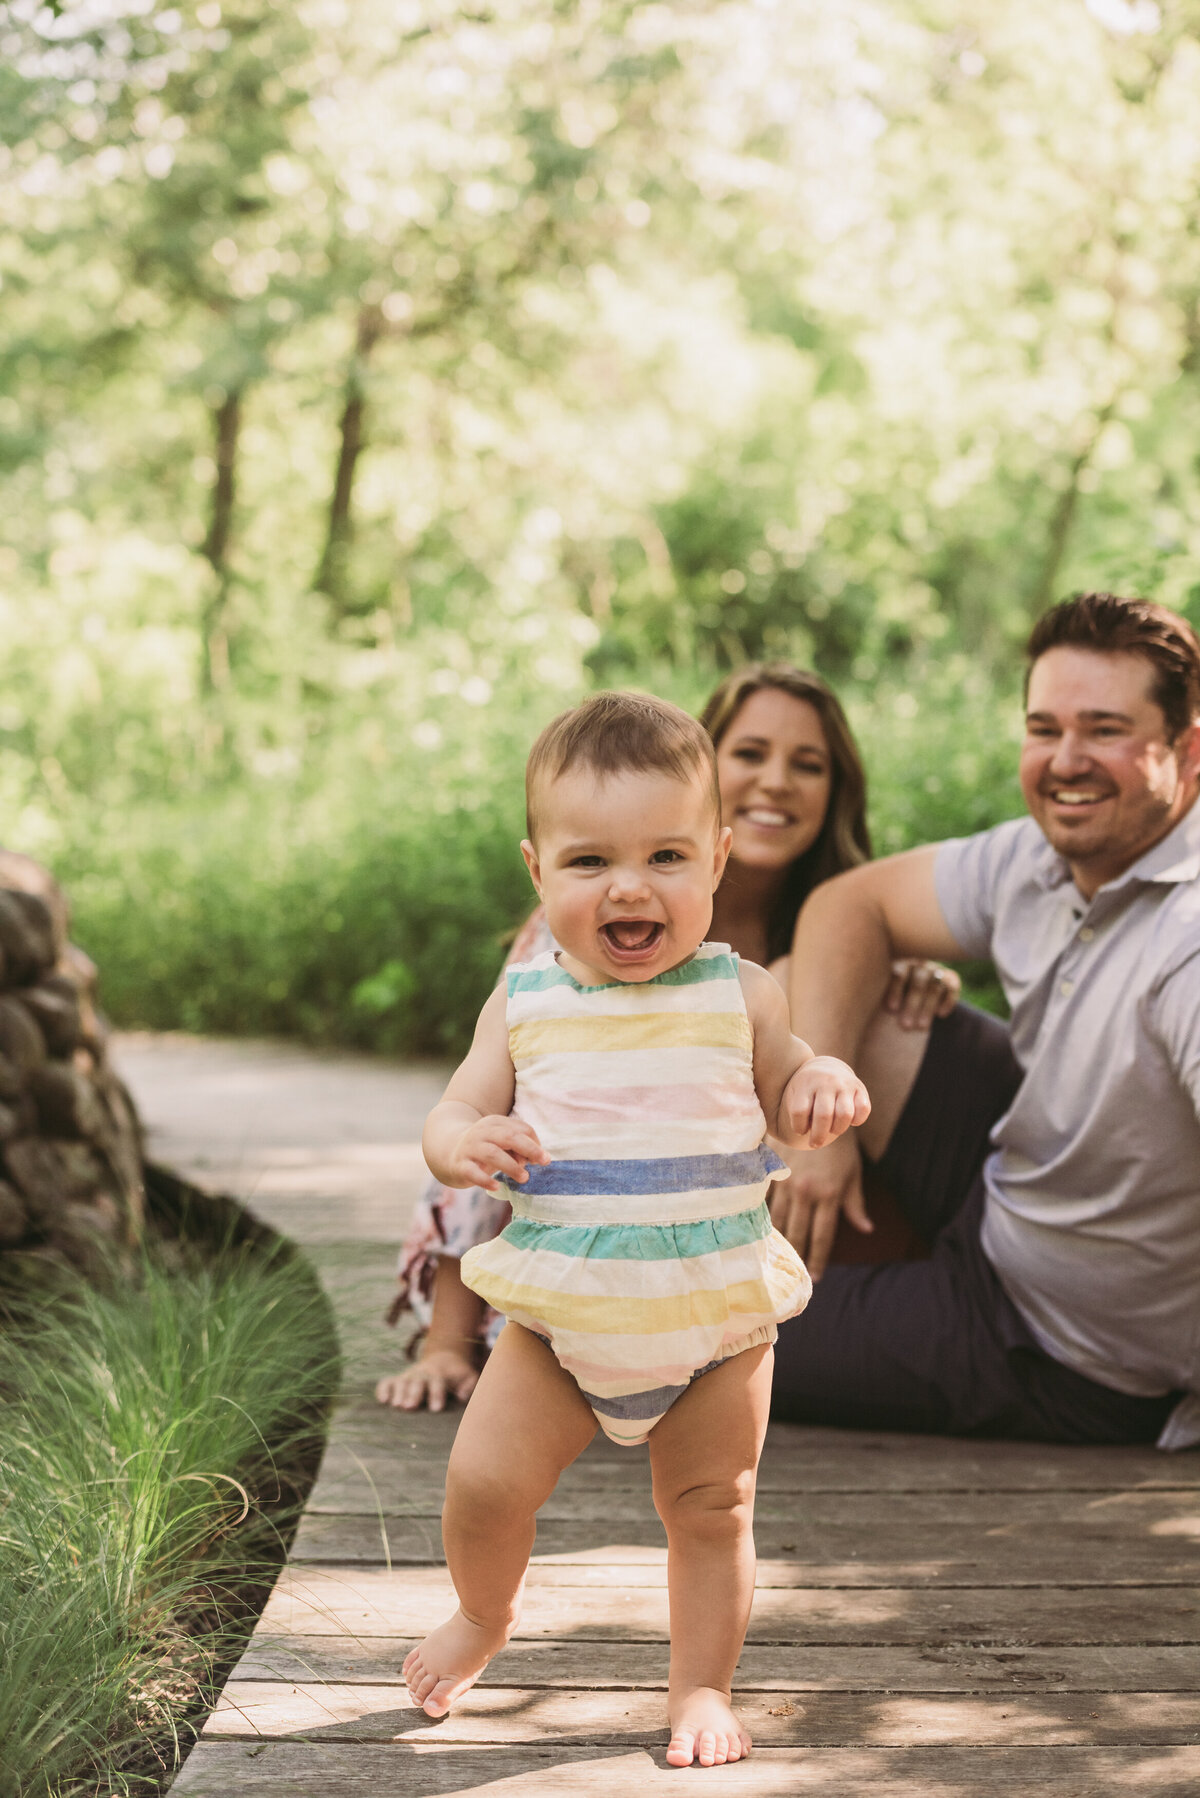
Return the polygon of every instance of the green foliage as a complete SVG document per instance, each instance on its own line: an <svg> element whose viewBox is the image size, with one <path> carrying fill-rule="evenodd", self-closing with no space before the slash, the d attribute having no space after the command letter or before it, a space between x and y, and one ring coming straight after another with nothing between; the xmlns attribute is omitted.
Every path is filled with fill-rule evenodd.
<svg viewBox="0 0 1200 1798"><path fill-rule="evenodd" d="M454 1045L526 893L514 855L521 749L544 718L591 683L631 682L699 696L715 672L760 653L813 664L852 696L875 773L875 839L884 850L1009 808L1008 739L990 730L989 680L1006 693L1031 615L1072 587L1134 588L1200 617L1199 0L1161 9L1124 0L921 0L665 3L417 0L182 0L181 5L0 2L0 799L6 840L51 860L70 885L120 1019L299 1032L395 1048Z"/></svg>
<svg viewBox="0 0 1200 1798"><path fill-rule="evenodd" d="M261 782L200 805L140 807L120 814L120 830L97 836L86 808L73 815L78 837L59 830L51 860L74 898L76 934L103 969L102 997L107 1010L124 1024L203 1031L277 1033L392 1052L454 1053L464 1049L511 932L536 901L516 846L524 830L521 806L524 751L540 717L474 745L466 724L458 739L424 755L408 786L381 800L381 784L365 764L315 778L309 795ZM877 850L885 853L940 836L977 830L1021 810L1015 780L1017 695L997 697L987 677L961 657L930 669L919 687L893 680L843 689L868 764L871 823ZM646 683L695 708L710 683L662 669Z"/></svg>
<svg viewBox="0 0 1200 1798"><path fill-rule="evenodd" d="M298 1438L310 1434L336 1379L328 1321L319 1291L298 1263L230 1253L207 1265L146 1262L132 1304L127 1278L105 1293L83 1287L23 1304L0 1337L0 1460L4 1471L0 1531L0 1785L5 1798L63 1798L100 1789L113 1794L152 1789L172 1761L171 1743L207 1697L214 1668L228 1652L231 1602L278 1564L277 1530L289 1522L276 1455L287 1461Z"/></svg>

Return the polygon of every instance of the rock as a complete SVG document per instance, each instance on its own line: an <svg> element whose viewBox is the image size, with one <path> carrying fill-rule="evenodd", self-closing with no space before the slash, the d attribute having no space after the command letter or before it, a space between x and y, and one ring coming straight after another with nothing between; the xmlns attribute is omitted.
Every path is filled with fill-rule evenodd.
<svg viewBox="0 0 1200 1798"><path fill-rule="evenodd" d="M4 1054L0 1054L0 1101L8 1101L17 1097L23 1089L24 1077L21 1069Z"/></svg>
<svg viewBox="0 0 1200 1798"><path fill-rule="evenodd" d="M95 1083L70 1064L49 1062L31 1071L28 1080L28 1089L36 1104L38 1117L44 1131L50 1136L71 1138L81 1137L104 1143L113 1135L112 1122Z"/></svg>
<svg viewBox="0 0 1200 1798"><path fill-rule="evenodd" d="M40 1029L51 1057L70 1058L79 1042L81 1034L81 1011L79 990L72 979L64 973L53 973L19 993L19 1001L31 1014Z"/></svg>
<svg viewBox="0 0 1200 1798"><path fill-rule="evenodd" d="M56 960L69 946L69 908L62 888L45 867L31 858L13 851L0 848L0 888L36 896L49 911Z"/></svg>
<svg viewBox="0 0 1200 1798"><path fill-rule="evenodd" d="M28 1221L26 1211L19 1194L9 1183L0 1180L0 1247L9 1247L21 1241L28 1232Z"/></svg>
<svg viewBox="0 0 1200 1798"><path fill-rule="evenodd" d="M35 894L0 887L0 947L3 951L5 985L18 987L32 983L54 966L59 956L51 910L44 899Z"/></svg>
<svg viewBox="0 0 1200 1798"><path fill-rule="evenodd" d="M41 1228L52 1227L60 1221L68 1204L76 1202L93 1202L107 1187L104 1164L96 1152L86 1143L49 1140L38 1136L23 1136L10 1141L3 1146L4 1160L13 1181L24 1198L31 1222Z"/></svg>
<svg viewBox="0 0 1200 1798"><path fill-rule="evenodd" d="M0 1053L17 1071L23 1083L33 1069L46 1061L46 1047L41 1032L30 1014L18 1000L10 995L0 996Z"/></svg>

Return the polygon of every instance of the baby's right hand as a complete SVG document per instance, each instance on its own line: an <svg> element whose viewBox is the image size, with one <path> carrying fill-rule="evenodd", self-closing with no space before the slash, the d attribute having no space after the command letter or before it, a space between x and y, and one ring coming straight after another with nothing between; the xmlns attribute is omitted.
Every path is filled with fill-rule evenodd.
<svg viewBox="0 0 1200 1798"><path fill-rule="evenodd" d="M527 1164L544 1165L551 1159L530 1127L519 1119L511 1116L484 1116L464 1130L454 1146L448 1170L454 1176L445 1182L454 1186L477 1186L492 1193L499 1191L498 1171L523 1184L528 1180Z"/></svg>

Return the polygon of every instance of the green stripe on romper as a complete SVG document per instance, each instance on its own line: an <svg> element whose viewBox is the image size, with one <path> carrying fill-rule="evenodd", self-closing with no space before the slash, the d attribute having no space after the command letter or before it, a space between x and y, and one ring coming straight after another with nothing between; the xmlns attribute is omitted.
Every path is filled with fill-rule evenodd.
<svg viewBox="0 0 1200 1798"><path fill-rule="evenodd" d="M736 964L732 956L723 955L715 957L693 960L642 983L634 983L642 990L649 990L659 986L680 987L718 980L737 978ZM528 992L544 991L559 986L590 993L607 990L609 986L620 986L628 983L612 982L597 986L583 986L558 965L542 969L526 971L510 970L507 976L507 985L510 996L517 991Z"/></svg>
<svg viewBox="0 0 1200 1798"><path fill-rule="evenodd" d="M728 1250L768 1238L772 1227L765 1202L739 1214L680 1224L592 1225L551 1224L515 1217L503 1231L504 1239L514 1247L593 1259L641 1261L676 1260Z"/></svg>

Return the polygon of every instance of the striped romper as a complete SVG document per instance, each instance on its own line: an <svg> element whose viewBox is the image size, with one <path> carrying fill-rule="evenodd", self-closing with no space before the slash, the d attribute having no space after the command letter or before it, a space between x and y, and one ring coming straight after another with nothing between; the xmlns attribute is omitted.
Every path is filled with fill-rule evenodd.
<svg viewBox="0 0 1200 1798"><path fill-rule="evenodd" d="M776 1340L778 1322L804 1309L812 1286L800 1257L771 1225L764 1196L771 1181L787 1171L765 1141L765 1121L753 1080L753 1040L734 956L725 945L705 944L683 965L644 982L581 986L549 952L507 970L507 1022L516 1082L513 1112L532 1127L552 1161L529 1169L526 1185L508 1180L514 1216L500 1236L470 1249L462 1259L462 1280L497 1310L546 1339L612 1441L640 1444L693 1378L742 1350Z"/></svg>

